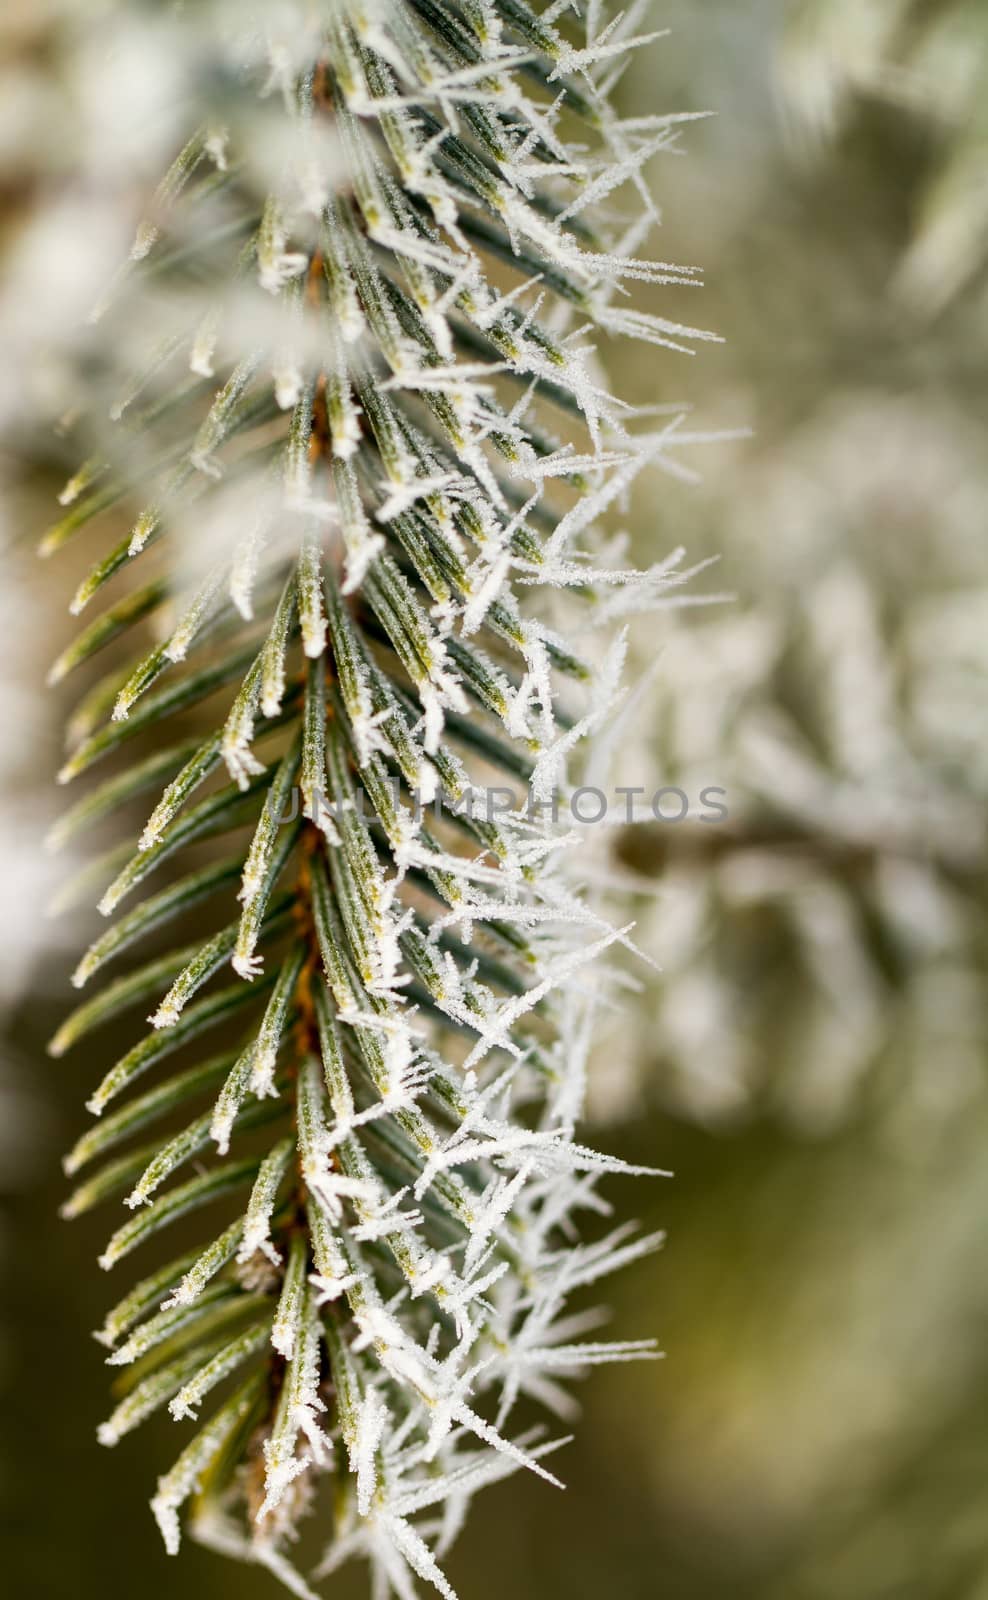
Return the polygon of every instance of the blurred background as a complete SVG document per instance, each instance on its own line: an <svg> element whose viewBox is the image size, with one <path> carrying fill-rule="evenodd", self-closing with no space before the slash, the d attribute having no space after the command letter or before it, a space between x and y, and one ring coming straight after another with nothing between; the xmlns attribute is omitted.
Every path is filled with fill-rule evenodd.
<svg viewBox="0 0 988 1600"><path fill-rule="evenodd" d="M731 603L664 613L634 638L639 720L621 781L725 787L730 817L720 827L644 825L620 834L614 849L634 896L639 940L660 966L603 1034L591 1080L593 1136L620 1155L674 1169L673 1181L611 1185L615 1206L669 1232L665 1251L614 1281L614 1337L657 1332L667 1360L595 1373L565 1466L566 1494L518 1480L481 1495L448 1573L465 1600L597 1600L988 1600L988 951L985 940L988 640L988 4L972 0L655 0L652 24L672 31L636 58L620 88L627 110L713 110L653 172L665 215L660 254L704 265L703 302L662 289L662 312L716 329L727 341L694 358L647 359L620 344L605 354L619 390L642 404L690 403L697 428L752 430L746 440L693 452L698 483L643 478L623 524L642 563L684 543L692 560L720 557L697 587L731 591ZM71 146L54 178L36 157L31 121L55 107L60 84L48 53L44 8L10 0L0 30L0 414L5 576L0 591L3 936L0 940L0 1153L4 1191L5 1572L13 1594L66 1600L97 1594L249 1599L274 1592L270 1580L193 1548L169 1562L145 1505L155 1476L175 1453L166 1419L106 1453L93 1436L108 1408L104 1368L93 1340L109 1291L95 1265L105 1218L60 1224L61 1154L82 1125L93 1054L49 1062L43 1044L69 1003L68 968L95 915L84 908L50 921L43 905L66 869L41 854L67 702L42 688L47 667L71 631L63 608L73 574L39 564L33 550L63 476L56 446L32 433L27 393L45 376L23 278L24 241L50 261L45 219L72 171ZM341 1600L365 1594L362 1571L333 1579Z"/></svg>

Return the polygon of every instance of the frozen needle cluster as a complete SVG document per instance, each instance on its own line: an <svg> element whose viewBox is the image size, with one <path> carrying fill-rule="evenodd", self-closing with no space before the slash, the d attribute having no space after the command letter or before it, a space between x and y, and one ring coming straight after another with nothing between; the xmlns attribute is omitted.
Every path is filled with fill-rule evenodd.
<svg viewBox="0 0 988 1600"><path fill-rule="evenodd" d="M643 174L651 156L676 144L677 116L619 117L608 94L644 34L637 6L608 20L597 1L531 7L526 0L303 0L263 8L201 4L174 17L190 119L185 142L139 223L130 256L95 309L86 376L90 454L67 486L46 552L92 526L124 532L79 584L72 612L98 606L111 579L135 577L59 657L56 680L112 644L116 663L75 712L65 782L118 755L119 766L57 825L59 842L148 791L157 796L137 844L102 860L106 930L78 965L81 987L152 934L158 953L108 983L59 1028L55 1054L131 1006L152 1024L91 1094L95 1122L69 1154L72 1216L115 1194L129 1208L100 1259L107 1271L180 1227L188 1249L170 1252L111 1310L99 1335L121 1375L117 1407L99 1434L110 1445L164 1406L191 1433L152 1501L168 1550L177 1550L185 1510L198 1537L267 1567L299 1596L312 1592L288 1553L306 1516L326 1534L323 1575L354 1553L371 1561L374 1595L414 1595L416 1579L451 1597L440 1563L476 1490L520 1468L554 1484L556 1432L515 1422L518 1401L570 1420L564 1381L599 1363L652 1355L651 1342L599 1342L596 1314L567 1310L568 1298L656 1245L623 1226L579 1243L576 1214L607 1215L597 1179L629 1168L576 1142L590 1023L609 976L600 956L629 932L607 926L579 897L550 800L619 692L622 641L600 624L662 602L676 563L626 571L600 524L647 463L674 467L678 419L637 416L608 392L594 349L600 332L687 350L700 334L630 305L629 284L695 284L695 273L643 254L656 215ZM506 778L528 790L526 805L470 808L474 788ZM195 910L213 914L215 931L180 945L158 936ZM128 659L125 636L148 619L158 642Z"/></svg>

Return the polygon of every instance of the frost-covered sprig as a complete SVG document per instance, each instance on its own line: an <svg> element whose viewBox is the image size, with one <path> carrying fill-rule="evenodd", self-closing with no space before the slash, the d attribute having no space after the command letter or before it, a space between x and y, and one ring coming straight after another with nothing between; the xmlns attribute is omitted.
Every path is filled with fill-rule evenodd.
<svg viewBox="0 0 988 1600"><path fill-rule="evenodd" d="M570 839L546 811L478 815L463 801L489 775L509 775L545 802L619 696L623 638L597 646L594 625L668 597L679 558L640 574L601 557L601 521L648 463L671 467L684 433L648 430L605 386L595 341L624 334L678 349L705 335L629 306L628 283L695 285L696 273L640 254L655 213L642 172L676 137L675 118L619 119L606 92L639 37L634 17L512 0L311 0L277 9L205 5L175 18L198 119L149 205L128 261L96 305L86 382L115 420L88 413L87 465L73 476L43 549L53 551L94 521L117 522L117 541L78 586L74 613L140 562L142 586L111 602L58 661L58 678L111 644L122 653L77 710L64 782L120 754L120 769L62 821L59 839L165 783L133 852L107 866L100 910L117 918L79 964L77 984L197 908L210 908L216 929L128 970L80 1006L55 1037L58 1052L127 1007L144 1007L152 1027L107 1072L88 1103L100 1120L67 1158L71 1172L99 1162L66 1205L72 1215L118 1193L130 1209L100 1258L106 1269L215 1200L225 1211L195 1250L154 1270L111 1311L100 1336L134 1382L100 1434L110 1444L159 1406L188 1421L216 1389L218 1404L159 1483L153 1504L168 1550L177 1550L185 1507L201 1537L267 1567L297 1594L311 1593L286 1551L305 1513L326 1519L325 1573L355 1551L371 1559L375 1594L413 1595L416 1577L452 1596L439 1564L475 1490L519 1468L558 1484L545 1459L560 1440L512 1431L512 1407L522 1393L568 1421L573 1407L560 1382L601 1362L652 1356L650 1342L584 1340L597 1318L571 1317L566 1298L656 1242L575 1243L574 1214L607 1211L595 1182L627 1167L576 1142L591 1017L608 980L603 951L630 940L584 905L565 872ZM150 617L160 640L127 658L126 637ZM228 837L217 860L187 860L186 847ZM567 613L590 647L574 650L558 623ZM196 1055L214 1026L225 1048ZM170 743L167 717L191 716ZM131 740L154 743L127 765Z"/></svg>

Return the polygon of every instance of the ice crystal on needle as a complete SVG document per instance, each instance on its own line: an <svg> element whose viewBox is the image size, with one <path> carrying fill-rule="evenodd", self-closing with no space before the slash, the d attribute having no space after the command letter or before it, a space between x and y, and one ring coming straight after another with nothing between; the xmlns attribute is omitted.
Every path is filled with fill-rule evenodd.
<svg viewBox="0 0 988 1600"><path fill-rule="evenodd" d="M215 1201L225 1213L192 1251L155 1269L111 1311L100 1336L131 1381L99 1436L110 1445L159 1407L195 1430L152 1501L168 1550L178 1549L183 1518L207 1542L265 1566L299 1596L312 1593L289 1552L302 1519L326 1528L325 1574L353 1553L370 1559L375 1595L454 1594L439 1564L475 1491L519 1468L557 1485L546 1459L561 1440L512 1426L520 1396L569 1421L573 1406L561 1382L599 1363L652 1356L650 1342L584 1340L598 1319L566 1311L568 1295L655 1245L619 1230L598 1244L575 1243L574 1214L607 1210L594 1185L623 1165L576 1142L590 1021L609 977L603 953L630 938L584 906L565 867L571 841L546 808L478 811L466 803L474 786L506 774L547 801L619 696L623 638L584 658L559 632L567 615L579 640L623 610L665 603L679 558L641 574L596 559L600 521L648 463L674 468L676 426L650 431L606 387L594 343L604 333L687 350L703 333L629 307L629 283L695 285L696 273L640 254L654 217L644 166L677 140L677 117L618 118L607 92L642 35L639 6L606 20L599 3L532 6L525 0L302 0L275 8L204 4L173 18L196 120L137 228L132 254L95 307L88 373L90 452L43 547L51 552L95 519L133 518L79 586L72 610L86 610L118 574L136 579L59 658L58 678L150 617L161 641L117 665L83 701L63 782L153 735L153 745L69 812L57 838L164 784L132 855L109 865L100 909L114 920L77 968L77 984L195 909L212 908L216 931L131 968L72 1013L54 1041L59 1052L126 1007L142 1007L152 1026L106 1073L88 1104L99 1120L67 1158L71 1172L94 1163L65 1208L74 1215L117 1193L130 1207L100 1259L106 1269ZM230 837L215 855L182 861L186 847ZM172 740L166 718L189 714Z"/></svg>

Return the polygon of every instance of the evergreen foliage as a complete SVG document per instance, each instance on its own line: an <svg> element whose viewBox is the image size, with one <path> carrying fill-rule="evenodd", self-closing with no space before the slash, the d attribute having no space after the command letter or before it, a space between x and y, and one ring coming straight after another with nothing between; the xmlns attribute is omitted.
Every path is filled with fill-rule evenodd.
<svg viewBox="0 0 988 1600"><path fill-rule="evenodd" d="M652 1342L588 1339L597 1315L566 1310L568 1297L656 1245L625 1226L581 1244L576 1214L608 1212L596 1180L627 1167L576 1142L590 1025L607 976L604 951L627 940L583 903L550 802L619 693L622 613L657 604L682 576L668 560L647 573L625 570L600 525L646 463L666 465L684 437L673 418L640 418L608 393L592 344L598 331L686 350L703 334L629 305L628 283L695 285L696 273L639 254L656 217L643 171L678 136L676 116L619 117L608 93L638 44L638 7L607 22L598 5L530 7L526 0L321 0L272 8L198 6L173 21L188 61L189 135L139 224L130 257L94 312L86 394L113 393L109 434L90 418L94 450L66 487L44 551L137 510L131 526L82 579L71 610L96 610L118 574L126 585L55 663L56 681L153 623L157 638L95 682L75 714L63 782L119 757L115 770L57 824L57 843L145 796L149 816L137 842L100 864L107 929L79 962L75 984L102 983L56 1032L56 1055L127 1009L151 1023L92 1092L94 1123L69 1154L72 1217L112 1197L128 1207L100 1260L108 1271L133 1254L146 1275L111 1309L99 1334L120 1377L106 1445L165 1407L189 1431L152 1504L170 1552L188 1504L196 1536L269 1569L299 1596L311 1591L287 1551L310 1510L328 1534L323 1575L354 1553L371 1560L374 1595L413 1595L416 1577L451 1596L440 1565L475 1490L521 1467L552 1483L556 1437L512 1427L523 1396L568 1421L573 1405L559 1382L602 1362L652 1356ZM511 807L469 803L492 780L528 789ZM192 1218L199 1238L176 1257L170 1227ZM191 939L193 911L216 931Z"/></svg>

